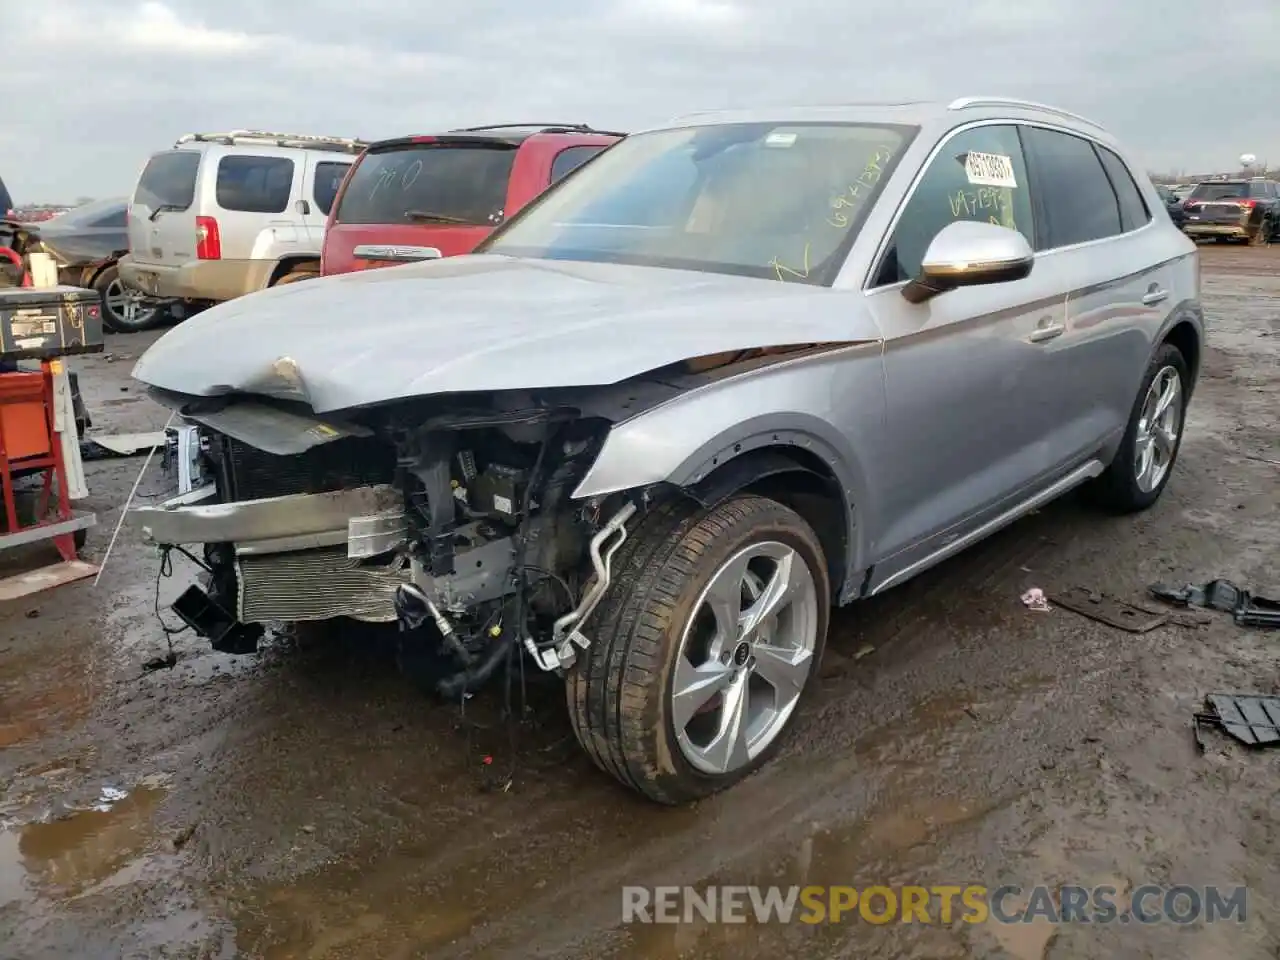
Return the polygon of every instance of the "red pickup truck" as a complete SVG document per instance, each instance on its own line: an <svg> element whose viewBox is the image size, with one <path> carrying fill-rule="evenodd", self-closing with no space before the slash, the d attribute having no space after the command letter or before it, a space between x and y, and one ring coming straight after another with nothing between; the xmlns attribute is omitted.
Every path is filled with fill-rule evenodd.
<svg viewBox="0 0 1280 960"><path fill-rule="evenodd" d="M325 275L469 253L502 222L551 185L625 135L576 124L515 124L461 129L438 135L406 137L372 143L359 157L345 177L329 213L322 250L321 273Z"/></svg>

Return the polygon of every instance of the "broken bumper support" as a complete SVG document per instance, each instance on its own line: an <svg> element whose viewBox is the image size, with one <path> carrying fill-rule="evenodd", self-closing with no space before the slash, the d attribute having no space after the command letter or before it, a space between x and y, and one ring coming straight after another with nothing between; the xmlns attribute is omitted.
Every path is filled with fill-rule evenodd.
<svg viewBox="0 0 1280 960"><path fill-rule="evenodd" d="M215 493L211 487L199 488L156 506L141 507L135 510L147 537L157 544L234 543L238 554L278 553L347 544L348 557L372 557L396 548L405 541L406 524L401 493L389 485L377 485L316 494L298 494L226 503L211 503Z"/></svg>

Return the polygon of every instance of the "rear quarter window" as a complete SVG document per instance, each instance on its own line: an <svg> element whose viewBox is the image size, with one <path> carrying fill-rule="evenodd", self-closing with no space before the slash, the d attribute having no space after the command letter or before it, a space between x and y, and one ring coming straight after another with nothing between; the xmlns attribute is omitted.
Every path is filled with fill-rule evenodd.
<svg viewBox="0 0 1280 960"><path fill-rule="evenodd" d="M338 205L336 220L348 224L453 223L492 226L503 220L509 180L517 149L509 144L482 145L415 144L367 153L358 163Z"/></svg>
<svg viewBox="0 0 1280 960"><path fill-rule="evenodd" d="M316 163L313 187L313 199L319 211L327 216L330 211L340 185L351 164L329 161Z"/></svg>
<svg viewBox="0 0 1280 960"><path fill-rule="evenodd" d="M1150 222L1151 216L1132 175L1120 157L1104 147L1095 147L1115 191L1120 210L1122 230L1126 232L1136 229Z"/></svg>
<svg viewBox="0 0 1280 960"><path fill-rule="evenodd" d="M551 171L550 183L554 184L575 169L605 149L604 145L585 145L569 147L559 152L554 158Z"/></svg>
<svg viewBox="0 0 1280 960"><path fill-rule="evenodd" d="M245 155L225 155L218 160L215 194L217 205L227 211L259 213L282 213L287 208L291 194L295 165L293 160L286 158Z"/></svg>
<svg viewBox="0 0 1280 960"><path fill-rule="evenodd" d="M202 155L198 152L176 150L154 155L145 166L134 192L133 202L154 209L163 206L171 209L186 210L194 200L196 181Z"/></svg>

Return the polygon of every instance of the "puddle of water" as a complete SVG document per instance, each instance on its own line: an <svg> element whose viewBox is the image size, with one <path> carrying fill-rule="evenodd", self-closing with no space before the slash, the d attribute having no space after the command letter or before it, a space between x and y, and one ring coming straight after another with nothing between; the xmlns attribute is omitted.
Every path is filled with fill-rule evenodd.
<svg viewBox="0 0 1280 960"><path fill-rule="evenodd" d="M29 823L17 829L0 832L0 904L17 900L28 900L38 895L73 896L109 878L144 854L152 839L151 820L155 809L166 792L162 787L143 785L112 804L104 803L93 809L79 811L61 820Z"/></svg>

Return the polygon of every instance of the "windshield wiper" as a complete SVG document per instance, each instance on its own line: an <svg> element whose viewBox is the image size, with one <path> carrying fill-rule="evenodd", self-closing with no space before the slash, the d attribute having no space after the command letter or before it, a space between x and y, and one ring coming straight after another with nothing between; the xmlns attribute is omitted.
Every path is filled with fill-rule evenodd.
<svg viewBox="0 0 1280 960"><path fill-rule="evenodd" d="M426 211L410 210L405 212L404 217L408 220L467 225L473 225L471 221L461 218Z"/></svg>

